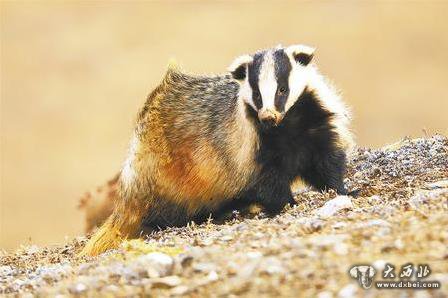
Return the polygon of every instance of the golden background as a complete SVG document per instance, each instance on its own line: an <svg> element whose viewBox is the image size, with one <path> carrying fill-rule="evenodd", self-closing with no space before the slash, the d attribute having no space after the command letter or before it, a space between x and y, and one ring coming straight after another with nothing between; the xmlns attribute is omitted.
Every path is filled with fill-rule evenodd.
<svg viewBox="0 0 448 298"><path fill-rule="evenodd" d="M124 2L1 2L1 159L0 248L12 249L23 243L51 244L64 242L64 236L79 235L83 229L83 217L76 208L78 196L109 178L119 169L124 157L134 118L145 97L162 77L169 59L174 58L185 69L194 73L222 73L236 56L279 44L303 43L317 47L316 61L323 73L333 80L342 91L346 102L353 107L354 120L353 127L361 146L377 146L400 139L406 135L421 136L424 128L428 133L447 133L448 27L448 2L214 2Z"/></svg>

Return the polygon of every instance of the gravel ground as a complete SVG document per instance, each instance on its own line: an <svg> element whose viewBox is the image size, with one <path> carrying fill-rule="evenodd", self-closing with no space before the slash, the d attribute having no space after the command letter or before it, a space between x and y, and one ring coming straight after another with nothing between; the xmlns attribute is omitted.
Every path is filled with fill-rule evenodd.
<svg viewBox="0 0 448 298"><path fill-rule="evenodd" d="M361 189L358 198L338 196L333 192L320 193L306 189L297 193L298 206L288 208L276 218L267 218L261 213L242 216L236 212L224 223L209 222L199 225L192 224L183 228L174 228L155 233L146 239L125 242L121 248L94 258L77 258L76 254L85 242L85 236L75 239L63 246L51 247L25 246L13 253L0 252L0 293L8 295L24 295L53 296L57 294L84 296L152 296L156 297L179 296L226 296L266 297L271 296L298 297L352 297L356 296L375 297L448 297L448 138L439 135L423 139L405 140L381 149L356 149L350 162L346 183L350 189ZM401 266L409 263L430 265L431 273L426 280L438 280L443 288L436 290L380 290L373 288L365 290L347 273L354 264L367 264L376 267L375 281L382 280L382 272L387 263L395 265L397 275Z"/></svg>

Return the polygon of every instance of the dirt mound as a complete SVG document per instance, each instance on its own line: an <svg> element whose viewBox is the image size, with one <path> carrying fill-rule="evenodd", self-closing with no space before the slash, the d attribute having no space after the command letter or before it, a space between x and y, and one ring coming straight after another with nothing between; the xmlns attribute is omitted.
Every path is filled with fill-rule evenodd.
<svg viewBox="0 0 448 298"><path fill-rule="evenodd" d="M267 218L262 214L245 219L235 212L233 218L222 224L210 222L157 232L147 239L125 242L121 248L91 259L80 259L75 256L85 241L84 236L60 247L24 247L14 253L2 253L0 264L0 293L21 294L26 292L43 295L67 294L92 296L99 295L152 295L157 297L181 295L192 296L218 296L239 295L243 296L328 297L350 297L366 294L370 297L396 296L398 291L411 295L445 297L448 293L448 139L440 135L429 138L403 141L381 149L358 149L351 159L346 183L350 189L361 189L358 198L338 196L333 192L320 193L309 190L300 191L296 196L299 205L286 210L276 218ZM352 266L362 264L374 266L376 274L375 280L381 280L385 265L395 265L397 276L401 267L408 263L428 265L430 269L430 280L440 281L442 288L437 290L380 290L373 287L366 291L348 273Z"/></svg>

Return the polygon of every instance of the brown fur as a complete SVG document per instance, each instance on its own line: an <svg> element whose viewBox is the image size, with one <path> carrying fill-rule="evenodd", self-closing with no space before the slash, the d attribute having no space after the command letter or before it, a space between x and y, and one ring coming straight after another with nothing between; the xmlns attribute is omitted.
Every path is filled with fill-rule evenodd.
<svg viewBox="0 0 448 298"><path fill-rule="evenodd" d="M211 137L207 131L209 123L206 116L195 110L197 99L189 97L190 88L188 81L192 78L170 69L163 81L149 96L144 107L139 114L135 132L129 153L121 174L119 184L119 194L114 212L88 242L81 255L96 255L108 249L117 247L123 239L138 236L141 223L149 211L159 213L158 207L162 199L184 208L189 216L194 216L201 209L214 210L226 199L236 196L247 183L250 176L256 169L248 157L257 146L255 132L245 121L245 116L240 106L234 109L234 115L226 115L226 119L222 119L222 131L227 135L231 136L224 150L234 157L231 164L225 163L215 146L210 143ZM215 84L222 84L221 80L207 81L212 89ZM230 82L229 78L222 77L226 84Z"/></svg>

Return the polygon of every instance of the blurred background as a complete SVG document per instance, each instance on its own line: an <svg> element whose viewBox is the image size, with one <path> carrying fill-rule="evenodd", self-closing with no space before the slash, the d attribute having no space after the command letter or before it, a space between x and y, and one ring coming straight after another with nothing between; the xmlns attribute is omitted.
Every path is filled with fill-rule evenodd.
<svg viewBox="0 0 448 298"><path fill-rule="evenodd" d="M448 88L448 2L411 1L371 2L277 2L133 2L7 2L1 1L1 147L0 248L11 249L27 243L47 244L62 243L66 238L81 234L83 230L83 214L76 208L80 195L111 178L118 170L124 158L135 115L147 95L163 76L168 61L173 57L185 69L193 73L222 73L236 56L279 44L303 43L317 47L316 61L322 72L332 79L343 94L346 102L353 107L354 120L353 125L359 145L376 147L398 140L407 135L415 137L438 132L447 134Z"/></svg>

